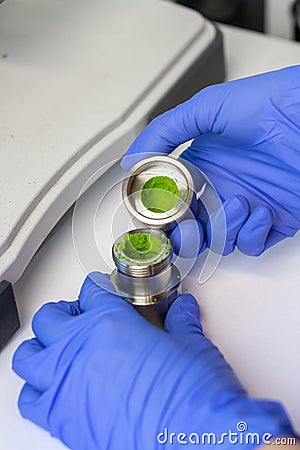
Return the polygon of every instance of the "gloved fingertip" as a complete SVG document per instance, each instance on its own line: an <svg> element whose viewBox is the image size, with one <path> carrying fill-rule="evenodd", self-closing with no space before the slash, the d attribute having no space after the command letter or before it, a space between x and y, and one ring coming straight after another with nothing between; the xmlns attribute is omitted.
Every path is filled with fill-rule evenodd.
<svg viewBox="0 0 300 450"><path fill-rule="evenodd" d="M33 328L35 323L43 318L48 318L52 316L58 317L65 317L65 318L73 316L80 314L79 304L78 300L74 301L68 301L63 300L56 302L48 302L42 305L38 311L34 314L32 322Z"/></svg>
<svg viewBox="0 0 300 450"><path fill-rule="evenodd" d="M31 404L39 399L42 394L43 393L32 386L28 383L25 383L23 386L19 396L18 402L18 406L22 414L22 410L24 412L25 407Z"/></svg>
<svg viewBox="0 0 300 450"><path fill-rule="evenodd" d="M58 340L65 332L68 325L74 320L74 316L77 316L81 314L80 305L78 300L74 301L65 301L64 300L57 302L50 302L43 305L34 315L32 321L32 329L37 338L46 346L50 345Z"/></svg>
<svg viewBox="0 0 300 450"><path fill-rule="evenodd" d="M38 406L41 398L43 394L42 392L36 389L28 383L25 383L20 393L18 401L18 408L20 412L23 417L32 421L41 427L48 430L48 427L46 421L46 416L40 409Z"/></svg>
<svg viewBox="0 0 300 450"><path fill-rule="evenodd" d="M271 224L273 219L273 213L270 207L269 207L265 205L259 205L261 206L257 206L253 211L254 215L255 213L256 223L258 225L262 225Z"/></svg>
<svg viewBox="0 0 300 450"><path fill-rule="evenodd" d="M108 275L98 272L91 272L86 278L82 286L80 291L79 298L80 308L81 312L86 312L102 305L108 302L111 304L114 300L114 303L123 304L129 305L126 301L116 294L115 288L113 284L107 276Z"/></svg>
<svg viewBox="0 0 300 450"><path fill-rule="evenodd" d="M245 197L241 195L234 195L232 196L231 196L225 201L223 205L225 212L226 218L232 219L230 218L235 217L241 218L239 217L243 216L244 219L246 219L250 212L250 206L249 202L246 197Z"/></svg>
<svg viewBox="0 0 300 450"><path fill-rule="evenodd" d="M197 320L200 320L200 308L198 303L194 296L190 294L183 294L177 297L177 298L172 304L168 312L169 315L178 314L184 315L185 314L189 313L193 315Z"/></svg>
<svg viewBox="0 0 300 450"><path fill-rule="evenodd" d="M176 299L171 306L166 317L164 329L168 332L174 334L184 335L188 335L196 330L198 333L202 334L202 327L200 323L200 309L198 304L196 300L192 295L188 294L183 294Z"/></svg>
<svg viewBox="0 0 300 450"><path fill-rule="evenodd" d="M247 199L241 195L233 195L226 199L222 206L215 212L211 216L207 224L206 233L206 237L208 245L216 254L228 255L234 251L237 237L239 231L247 219L250 213L250 205Z"/></svg>
<svg viewBox="0 0 300 450"><path fill-rule="evenodd" d="M248 256L260 256L264 251L266 246L266 242L270 231L272 226L273 219L273 215L272 211L268 206L263 205L255 208L250 215L248 219L243 226L240 231L237 238L237 245L240 251Z"/></svg>
<svg viewBox="0 0 300 450"><path fill-rule="evenodd" d="M12 361L12 367L15 372L17 372L18 364L29 357L39 352L45 348L37 338L31 338L33 339L26 340L21 343L16 350L13 356Z"/></svg>
<svg viewBox="0 0 300 450"><path fill-rule="evenodd" d="M12 369L21 379L27 380L28 368L30 368L30 364L27 362L33 358L41 352L45 348L38 339L34 338L33 339L27 340L21 343L15 352L12 359Z"/></svg>
<svg viewBox="0 0 300 450"><path fill-rule="evenodd" d="M179 223L171 233L169 236L175 253L181 257L186 258L194 258L198 256L206 247L206 243L203 229L202 224L199 220L188 219Z"/></svg>
<svg viewBox="0 0 300 450"><path fill-rule="evenodd" d="M227 256L235 251L235 243L226 243L224 249L222 253L223 256Z"/></svg>

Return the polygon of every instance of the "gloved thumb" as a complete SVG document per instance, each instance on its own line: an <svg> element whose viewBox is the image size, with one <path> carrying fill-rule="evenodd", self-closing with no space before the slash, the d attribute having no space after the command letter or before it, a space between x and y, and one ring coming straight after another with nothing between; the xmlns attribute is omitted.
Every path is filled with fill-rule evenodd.
<svg viewBox="0 0 300 450"><path fill-rule="evenodd" d="M202 327L200 321L200 308L195 298L189 294L183 294L176 299L171 306L166 317L165 324L165 331L180 338L184 343L193 343L200 338L198 337L203 335Z"/></svg>
<svg viewBox="0 0 300 450"><path fill-rule="evenodd" d="M115 307L127 309L131 307L131 305L115 293L115 289L109 278L109 275L98 272L91 272L86 278L83 284L79 295L79 299L80 309L82 313L101 308L103 311L106 310L114 309Z"/></svg>

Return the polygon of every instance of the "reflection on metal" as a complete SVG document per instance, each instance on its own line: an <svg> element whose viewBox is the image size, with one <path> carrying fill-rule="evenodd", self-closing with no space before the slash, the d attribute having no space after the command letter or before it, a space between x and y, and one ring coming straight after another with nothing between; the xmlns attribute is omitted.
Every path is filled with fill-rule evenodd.
<svg viewBox="0 0 300 450"><path fill-rule="evenodd" d="M154 228L169 229L173 227L187 216L192 206L193 200L195 200L195 189L193 179L190 173L182 162L169 156L154 156L140 161L133 166L124 180L122 188L122 194L125 205L132 216L136 219L138 223L147 225ZM163 176L168 177L176 183L179 191L178 200L174 207L164 212L155 212L145 207L143 203L141 195L143 187L147 181L156 176Z"/></svg>

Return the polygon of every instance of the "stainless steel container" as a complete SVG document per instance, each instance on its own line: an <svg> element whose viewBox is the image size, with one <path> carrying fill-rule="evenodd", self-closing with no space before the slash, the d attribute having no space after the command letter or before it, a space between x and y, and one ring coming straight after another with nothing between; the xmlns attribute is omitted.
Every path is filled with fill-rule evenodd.
<svg viewBox="0 0 300 450"><path fill-rule="evenodd" d="M169 307L172 302L177 296L181 281L181 277L178 269L171 262L173 253L170 241L162 230L156 229L143 228L141 229L133 230L120 236L113 245L112 252L113 259L116 265L116 269L111 273L111 280L115 287L118 294L134 305L137 310L146 318L158 327L163 328L165 317ZM146 246L143 250L137 249L132 245L134 238L144 237ZM150 243L148 247L147 238Z"/></svg>
<svg viewBox="0 0 300 450"><path fill-rule="evenodd" d="M170 156L155 156L145 159L134 165L123 182L122 191L123 200L129 212L136 220L140 224L144 224L152 228L158 228L166 230L170 229L176 225L176 223L191 215L191 208L196 199L193 179L188 169L178 160ZM142 195L145 184L156 177L167 177L173 181L177 187L178 193L176 200L171 208L165 211L153 210L147 208L143 202Z"/></svg>

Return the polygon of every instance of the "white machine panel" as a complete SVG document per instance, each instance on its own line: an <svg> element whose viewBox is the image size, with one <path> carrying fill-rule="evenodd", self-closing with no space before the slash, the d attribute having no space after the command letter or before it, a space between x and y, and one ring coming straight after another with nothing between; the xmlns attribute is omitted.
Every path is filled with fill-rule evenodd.
<svg viewBox="0 0 300 450"><path fill-rule="evenodd" d="M145 120L147 115L165 92L175 83L214 38L215 28L192 10L166 2L149 0L108 1L90 0L53 0L9 0L0 6L0 69L1 73L0 94L1 98L0 119L0 194L0 277L15 283L30 259L54 225L75 200L82 182L89 174L112 158L121 156Z"/></svg>

